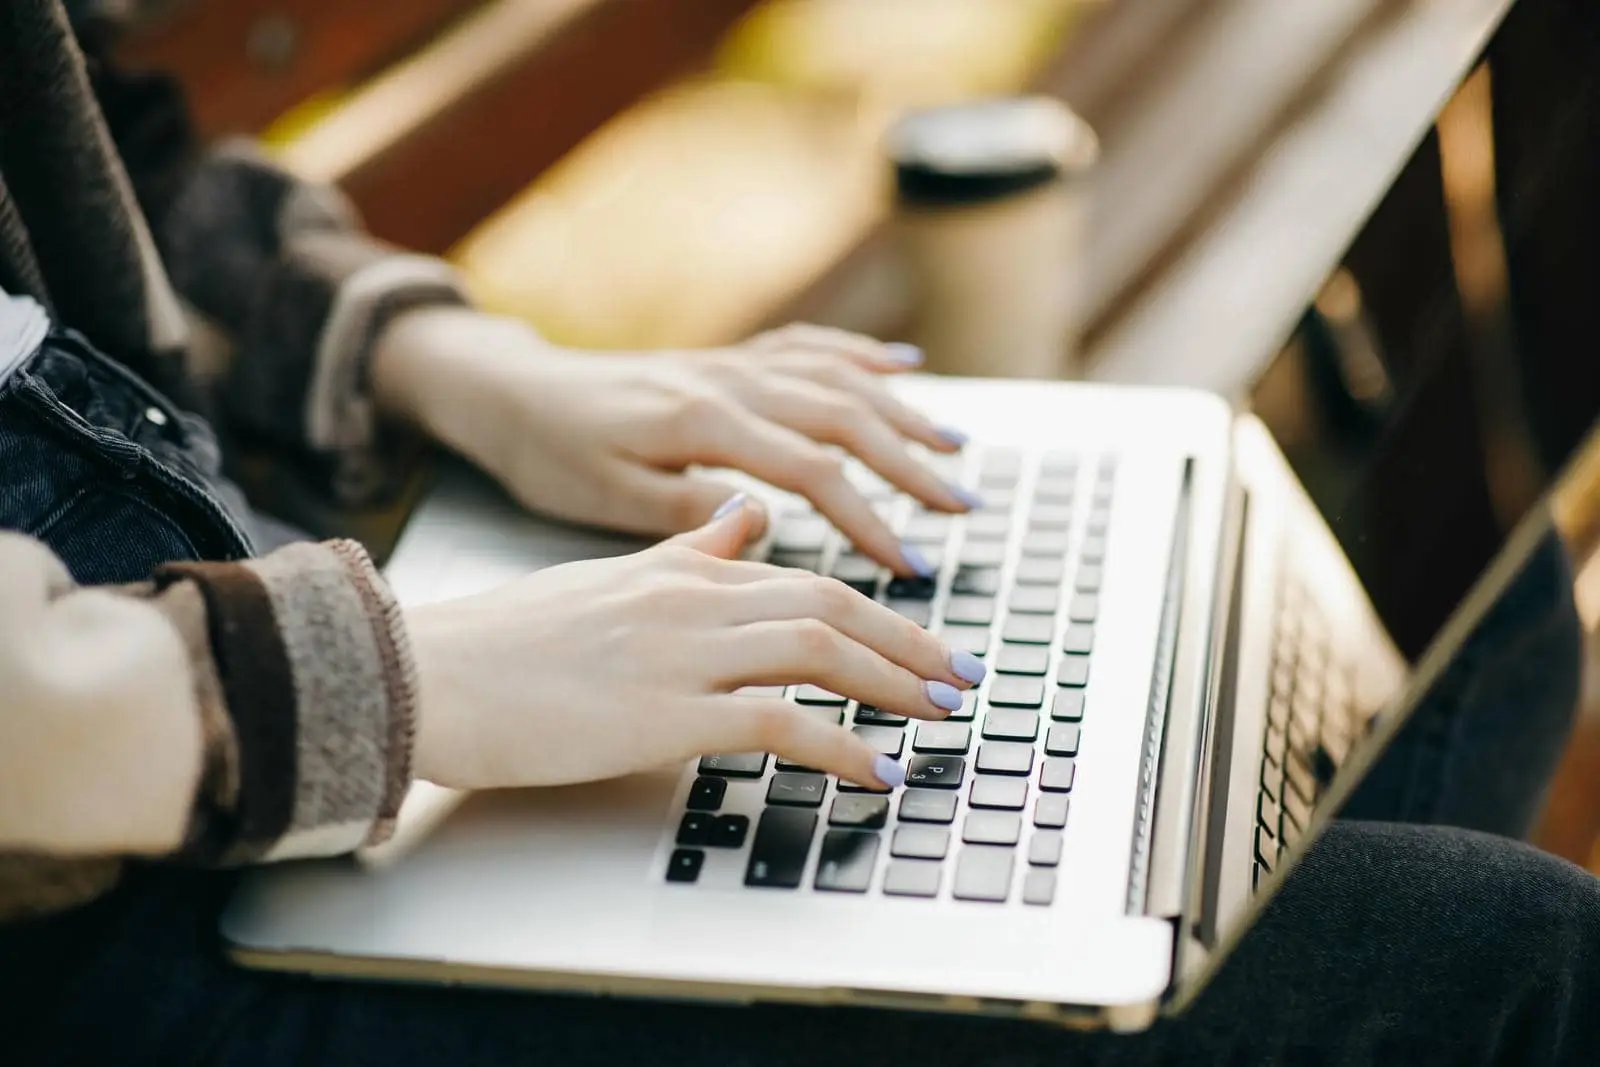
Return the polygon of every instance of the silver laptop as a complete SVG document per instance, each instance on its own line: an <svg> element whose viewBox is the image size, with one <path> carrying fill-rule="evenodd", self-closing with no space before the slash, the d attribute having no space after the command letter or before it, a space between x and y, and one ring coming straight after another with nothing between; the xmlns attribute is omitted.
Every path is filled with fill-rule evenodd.
<svg viewBox="0 0 1600 1067"><path fill-rule="evenodd" d="M946 475L977 487L987 506L961 518L927 512L861 470L858 483L898 531L940 566L936 581L895 580L856 554L802 501L758 486L775 519L760 557L836 576L988 660L991 673L948 724L918 724L814 687L791 687L788 697L906 763L909 787L883 795L755 753L720 753L617 782L466 797L393 863L318 860L251 873L221 922L234 958L249 966L398 980L445 981L608 994L880 1005L1137 1029L1192 999L1490 601L1550 526L1549 492L1600 409L1600 390L1570 367L1506 336L1511 294L1460 287L1453 234L1484 202L1450 183L1454 156L1489 144L1437 137L1429 127L1412 156L1261 378L1246 416L1209 394L1076 384L906 378L904 398L977 441L959 458L928 457ZM476 592L536 567L639 548L637 543L531 519L470 473L452 469L413 518L388 569L401 598L412 603ZM1447 114L1469 131L1485 99L1469 80ZM423 820L434 794L420 786L401 823ZM1517 231L1501 242L1517 279Z"/></svg>

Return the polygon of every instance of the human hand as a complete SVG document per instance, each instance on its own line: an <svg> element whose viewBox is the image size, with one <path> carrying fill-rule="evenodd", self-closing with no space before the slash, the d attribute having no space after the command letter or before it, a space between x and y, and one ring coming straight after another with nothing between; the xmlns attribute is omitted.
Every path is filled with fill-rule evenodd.
<svg viewBox="0 0 1600 1067"><path fill-rule="evenodd" d="M892 396L881 379L915 364L908 350L835 330L797 326L762 335L746 345L725 349L640 355L571 352L548 345L520 323L457 308L428 308L402 315L387 331L373 370L379 398L491 473L527 507L566 519L644 534L667 534L696 527L734 492L728 485L684 472L691 465L737 469L809 498L863 553L902 574L928 572L925 560L899 542L845 475L840 455L824 445L842 446L889 482L937 510L962 511L979 503L969 491L945 483L907 450L909 440L940 452L957 452L965 439L956 431L940 429Z"/></svg>
<svg viewBox="0 0 1600 1067"><path fill-rule="evenodd" d="M416 776L455 788L555 785L621 776L709 753L763 751L866 785L902 786L905 771L852 733L780 697L736 692L742 687L811 683L911 718L942 719L961 704L960 692L982 679L985 667L969 653L949 649L924 630L835 580L800 571L733 559L754 529L760 514L740 497L707 525L635 555L556 566L487 593L409 610L406 622L417 665L420 711L415 750Z"/></svg>

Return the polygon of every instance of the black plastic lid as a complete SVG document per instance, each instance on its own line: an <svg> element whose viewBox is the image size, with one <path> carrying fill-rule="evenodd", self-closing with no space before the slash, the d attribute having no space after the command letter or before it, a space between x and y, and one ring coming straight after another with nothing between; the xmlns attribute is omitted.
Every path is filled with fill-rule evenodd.
<svg viewBox="0 0 1600 1067"><path fill-rule="evenodd" d="M1088 171L1099 154L1096 138L1086 124L1060 102L1044 97L1017 97L933 108L912 113L893 126L886 146L895 170L898 197L903 204L927 206L969 205L997 200Z"/></svg>

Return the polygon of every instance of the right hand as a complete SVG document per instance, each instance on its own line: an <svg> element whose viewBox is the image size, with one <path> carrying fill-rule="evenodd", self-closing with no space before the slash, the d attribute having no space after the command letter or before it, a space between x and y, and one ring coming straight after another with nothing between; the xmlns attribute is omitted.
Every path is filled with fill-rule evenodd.
<svg viewBox="0 0 1600 1067"><path fill-rule="evenodd" d="M482 595L415 608L407 616L420 687L415 775L457 789L554 785L621 776L709 753L765 751L861 784L900 786L905 772L847 729L820 722L784 698L736 693L740 687L812 683L899 714L921 719L944 719L985 670L975 656L951 650L923 629L832 578L734 559L761 519L760 509L743 503L698 529L635 555L552 567Z"/></svg>

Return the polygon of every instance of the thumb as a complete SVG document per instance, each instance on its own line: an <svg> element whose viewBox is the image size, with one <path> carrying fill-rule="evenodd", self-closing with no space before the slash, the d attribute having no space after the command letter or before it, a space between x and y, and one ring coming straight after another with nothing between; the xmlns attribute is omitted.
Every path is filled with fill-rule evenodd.
<svg viewBox="0 0 1600 1067"><path fill-rule="evenodd" d="M740 492L727 498L706 523L698 528L675 536L665 543L686 546L715 557L731 559L737 556L748 542L758 536L765 526L764 512L750 500L747 494Z"/></svg>

